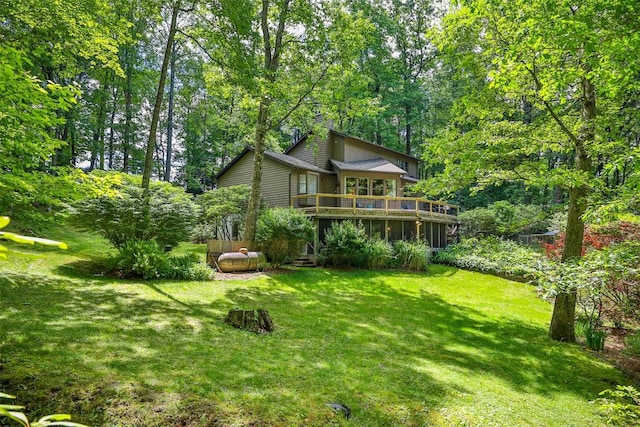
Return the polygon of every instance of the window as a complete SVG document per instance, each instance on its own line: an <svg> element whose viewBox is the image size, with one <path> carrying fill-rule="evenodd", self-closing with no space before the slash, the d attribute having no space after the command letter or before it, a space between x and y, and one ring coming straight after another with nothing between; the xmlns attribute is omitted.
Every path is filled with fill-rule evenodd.
<svg viewBox="0 0 640 427"><path fill-rule="evenodd" d="M360 195L368 195L369 191L368 187L369 179L360 177L359 179L358 177L358 189L357 194Z"/></svg>
<svg viewBox="0 0 640 427"><path fill-rule="evenodd" d="M356 193L356 178L352 177L346 177L345 180L345 194L350 194L355 195Z"/></svg>
<svg viewBox="0 0 640 427"><path fill-rule="evenodd" d="M318 191L318 175L309 173L298 174L298 194L316 194Z"/></svg>
<svg viewBox="0 0 640 427"><path fill-rule="evenodd" d="M384 196L384 188L385 180L383 179L372 179L372 195L375 196Z"/></svg>
<svg viewBox="0 0 640 427"><path fill-rule="evenodd" d="M357 177L345 177L345 183L344 187L345 191L345 194L349 194L353 195L364 196L369 195L369 178Z"/></svg>
<svg viewBox="0 0 640 427"><path fill-rule="evenodd" d="M394 179L387 179L386 182L386 195L389 197L396 197L396 180Z"/></svg>

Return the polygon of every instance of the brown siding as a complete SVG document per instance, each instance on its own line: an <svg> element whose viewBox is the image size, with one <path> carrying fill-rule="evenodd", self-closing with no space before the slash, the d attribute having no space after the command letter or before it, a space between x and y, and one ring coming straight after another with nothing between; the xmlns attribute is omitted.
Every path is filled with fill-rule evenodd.
<svg viewBox="0 0 640 427"><path fill-rule="evenodd" d="M347 138L344 145L345 147L345 162L350 162L382 158L396 165L398 160L408 163L408 172L410 176L417 177L417 160L399 153L392 152L380 147L351 138Z"/></svg>
<svg viewBox="0 0 640 427"><path fill-rule="evenodd" d="M314 155L313 147L310 142L308 137L301 141L289 152L287 154L312 164L315 164L316 159Z"/></svg>
<svg viewBox="0 0 640 427"><path fill-rule="evenodd" d="M312 164L323 169L328 169L331 149L330 145L326 139L322 140L314 137L307 138L299 143L289 152L287 154Z"/></svg>
<svg viewBox="0 0 640 427"><path fill-rule="evenodd" d="M342 162L346 161L345 158L345 139L343 136L334 134L330 132L328 138L329 143L330 151L329 149L330 158Z"/></svg>
<svg viewBox="0 0 640 427"><path fill-rule="evenodd" d="M290 168L281 163L265 157L263 164L263 175L261 189L261 193L262 197L270 207L285 207L289 206L289 191L290 185L289 180ZM218 179L218 187L224 187L243 184L250 185L253 172L253 152L248 152L240 159Z"/></svg>

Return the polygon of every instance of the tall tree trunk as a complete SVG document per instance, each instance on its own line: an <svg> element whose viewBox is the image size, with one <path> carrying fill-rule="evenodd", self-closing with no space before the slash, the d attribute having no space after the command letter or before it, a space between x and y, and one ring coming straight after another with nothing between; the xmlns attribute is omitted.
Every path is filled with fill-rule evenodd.
<svg viewBox="0 0 640 427"><path fill-rule="evenodd" d="M113 95L113 106L111 111L110 120L110 126L108 148L108 169L113 171L114 148L115 136L115 132L114 128L115 124L115 118L117 106L118 97L117 92L117 88L114 86L112 93Z"/></svg>
<svg viewBox="0 0 640 427"><path fill-rule="evenodd" d="M584 232L584 224L583 217L586 212L589 188L587 184L583 182L569 189L569 204L566 233L562 261L564 262L581 257ZM581 111L582 115L581 119L582 123L579 136L575 142L575 169L586 175L580 179L586 181L591 168L591 162L587 152L586 144L595 139L596 102L595 89L591 81L585 77L582 81L583 99ZM575 341L575 309L577 298L577 290L569 290L559 293L555 300L553 313L549 331L549 335L552 339L571 342Z"/></svg>
<svg viewBox="0 0 640 427"><path fill-rule="evenodd" d="M165 49L156 98L152 116L152 120L149 135L146 151L143 174L142 184L142 188L148 191L150 184L151 173L153 166L154 150L157 131L164 90L167 74L176 28L177 18L180 10L178 5L174 5L172 11L169 33Z"/></svg>
<svg viewBox="0 0 640 427"><path fill-rule="evenodd" d="M259 214L261 188L262 170L262 164L264 157L265 146L264 148L265 137L268 129L267 123L268 121L269 99L263 99L260 104L256 129L254 159L253 164L254 166L252 180L252 185L245 223L244 235L243 240L254 243L256 234L256 230Z"/></svg>
<svg viewBox="0 0 640 427"><path fill-rule="evenodd" d="M166 157L164 175L164 181L170 181L171 177L172 155L173 122L174 104L175 76L176 52L176 43L174 42L171 49L171 64L169 92L167 134Z"/></svg>
<svg viewBox="0 0 640 427"><path fill-rule="evenodd" d="M123 140L123 165L122 169L124 173L129 173L129 160L132 135L132 119L133 115L132 94L132 84L134 68L133 65L133 60L134 56L131 51L133 47L128 47L125 52L126 64L126 78L124 91L125 93L125 122Z"/></svg>
<svg viewBox="0 0 640 427"><path fill-rule="evenodd" d="M265 149L264 144L269 125L269 110L271 102L270 95L262 93L260 102L256 127L254 159L254 168L251 186L251 192L245 221L244 240L250 242L255 242L260 203L262 172L262 164ZM278 70L281 51L283 44L283 37L291 0L283 0L278 21L278 28L273 41L271 37L268 24L269 10L269 0L262 0L261 25L264 47L264 70L268 81L273 85L276 81L276 74Z"/></svg>

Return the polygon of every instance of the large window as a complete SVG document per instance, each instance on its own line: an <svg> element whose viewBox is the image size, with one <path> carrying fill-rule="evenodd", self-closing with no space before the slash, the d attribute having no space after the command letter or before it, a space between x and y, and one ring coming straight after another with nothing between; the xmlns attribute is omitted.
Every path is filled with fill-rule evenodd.
<svg viewBox="0 0 640 427"><path fill-rule="evenodd" d="M358 187L357 194L363 196L368 195L369 191L368 187L369 179L360 177L358 179Z"/></svg>
<svg viewBox="0 0 640 427"><path fill-rule="evenodd" d="M298 194L316 194L318 191L318 175L309 173L298 174Z"/></svg>
<svg viewBox="0 0 640 427"><path fill-rule="evenodd" d="M394 179L387 179L386 182L386 196L391 197L396 197L397 192L396 189L396 180Z"/></svg>
<svg viewBox="0 0 640 427"><path fill-rule="evenodd" d="M356 193L356 186L357 182L355 177L346 177L345 180L345 194L350 194L355 195Z"/></svg>
<svg viewBox="0 0 640 427"><path fill-rule="evenodd" d="M375 196L384 196L385 179L372 179L372 195Z"/></svg>
<svg viewBox="0 0 640 427"><path fill-rule="evenodd" d="M384 179L374 178L370 179L365 177L345 177L344 186L344 193L353 195L364 196L370 195L377 196L383 196L396 197L397 191L397 181L394 179ZM371 187L369 187L369 181L371 181Z"/></svg>
<svg viewBox="0 0 640 427"><path fill-rule="evenodd" d="M369 178L357 177L345 177L345 194L364 196L369 195Z"/></svg>

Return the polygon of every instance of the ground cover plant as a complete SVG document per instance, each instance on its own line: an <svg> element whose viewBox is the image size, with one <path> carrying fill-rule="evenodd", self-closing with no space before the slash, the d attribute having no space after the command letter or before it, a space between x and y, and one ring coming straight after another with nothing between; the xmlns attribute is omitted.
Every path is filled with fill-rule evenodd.
<svg viewBox="0 0 640 427"><path fill-rule="evenodd" d="M63 411L72 413L75 420L89 425L150 426L293 426L488 425L504 426L533 425L558 426L604 425L605 419L596 415L597 406L589 403L603 390L626 382L615 369L584 352L581 347L548 341L547 327L551 306L536 297L534 289L528 285L444 266L431 266L429 273L354 271L315 269L258 275L254 278L208 282L119 280L86 274L84 263L113 251L103 242L66 229L69 251L62 253L47 251L46 256L31 254L0 266L0 387L26 404L30 417ZM268 335L256 335L225 326L221 320L230 308L268 308L276 324L276 331ZM351 408L349 422L326 403L341 403ZM177 252L204 255L202 245L179 246Z"/></svg>
<svg viewBox="0 0 640 427"><path fill-rule="evenodd" d="M513 241L492 237L482 239L474 238L466 239L460 243L451 245L437 253L434 257L434 262L466 269L504 276L514 279L523 281L532 280L537 276L542 264L547 264L548 262L543 254L531 247L520 245Z"/></svg>

